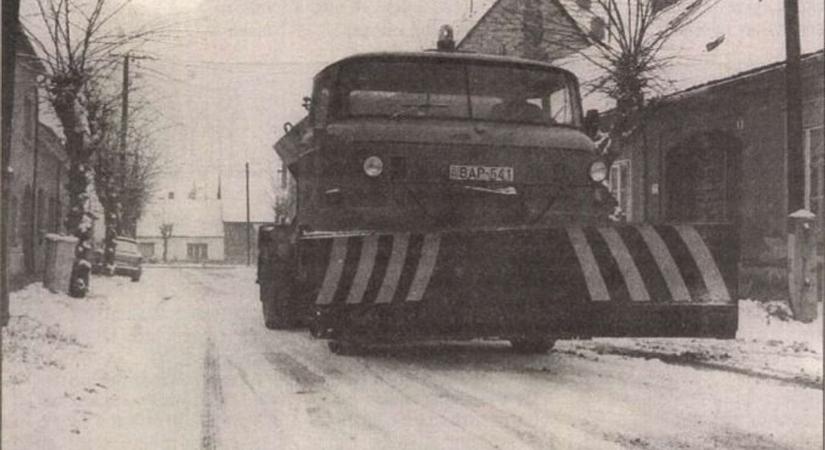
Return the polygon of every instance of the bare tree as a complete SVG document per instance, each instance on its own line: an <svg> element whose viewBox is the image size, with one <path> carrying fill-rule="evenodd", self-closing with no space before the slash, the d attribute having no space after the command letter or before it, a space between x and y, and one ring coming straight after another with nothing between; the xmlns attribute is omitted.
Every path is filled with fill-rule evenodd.
<svg viewBox="0 0 825 450"><path fill-rule="evenodd" d="M94 138L90 143L94 148L94 167L95 189L104 211L105 234L104 241L104 262L110 273L114 267L115 240L116 236L135 236L137 223L149 198L154 191L156 181L160 173L160 161L159 154L153 146L150 136L151 124L135 113L128 123L126 139L122 139L120 133L122 124L117 120L116 109L121 106L116 95L105 95L101 89L96 89L97 83L90 83L86 96L87 109L91 134ZM139 113L142 109L137 107L134 112Z"/></svg>
<svg viewBox="0 0 825 450"><path fill-rule="evenodd" d="M32 23L24 23L25 30L36 47L46 70L42 78L47 97L61 125L65 141L65 148L70 160L67 188L69 206L65 222L66 229L78 238L70 286L70 295L83 297L88 289L90 265L88 255L91 245L92 229L89 209L90 187L93 177L92 156L102 138L90 126L88 104L89 83L109 77L117 66L119 53L125 53L142 45L161 29L145 27L128 32L113 27L113 20L129 1L105 0L91 0L87 2L77 2L70 0L35 0L39 13Z"/></svg>
<svg viewBox="0 0 825 450"><path fill-rule="evenodd" d="M591 27L583 36L589 47L577 53L599 69L599 73L587 81L586 88L591 92L600 91L616 101L615 117L610 135L615 137L628 135L640 124L646 96L664 92L673 82L664 75L663 69L673 62L673 56L664 56L661 51L664 45L674 36L714 7L721 0L590 0L588 8L581 8L581 15Z"/></svg>
<svg viewBox="0 0 825 450"><path fill-rule="evenodd" d="M661 50L672 37L699 18L721 0L518 0L507 3L502 14L490 19L496 32L522 33L522 55L529 58L546 59L548 55L565 54L588 62L595 70L594 76L587 78L584 83L585 93L601 92L616 101L615 114L610 133L613 138L630 134L639 124L646 97L663 91L672 82L664 76L662 69L672 62L672 57L663 56ZM566 10L552 17L541 17L547 3L561 4Z"/></svg>
<svg viewBox="0 0 825 450"><path fill-rule="evenodd" d="M166 262L168 253L168 243L169 239L173 236L173 231L174 225L171 223L162 223L159 228L163 242L163 261Z"/></svg>

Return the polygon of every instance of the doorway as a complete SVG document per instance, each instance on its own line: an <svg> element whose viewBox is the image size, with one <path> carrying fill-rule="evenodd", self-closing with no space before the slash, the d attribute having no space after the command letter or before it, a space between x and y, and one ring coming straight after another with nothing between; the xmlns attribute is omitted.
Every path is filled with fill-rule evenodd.
<svg viewBox="0 0 825 450"><path fill-rule="evenodd" d="M737 139L723 132L706 132L695 134L667 151L665 158L665 219L670 222L717 223L730 223L738 221L739 160L741 148Z"/></svg>

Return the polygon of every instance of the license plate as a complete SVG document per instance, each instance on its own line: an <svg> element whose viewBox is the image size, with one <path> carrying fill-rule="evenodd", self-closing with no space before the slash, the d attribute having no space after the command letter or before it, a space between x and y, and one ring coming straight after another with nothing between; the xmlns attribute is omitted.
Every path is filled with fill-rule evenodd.
<svg viewBox="0 0 825 450"><path fill-rule="evenodd" d="M495 181L512 182L514 179L514 171L512 167L481 166L467 165L449 165L449 177L451 180L474 181Z"/></svg>

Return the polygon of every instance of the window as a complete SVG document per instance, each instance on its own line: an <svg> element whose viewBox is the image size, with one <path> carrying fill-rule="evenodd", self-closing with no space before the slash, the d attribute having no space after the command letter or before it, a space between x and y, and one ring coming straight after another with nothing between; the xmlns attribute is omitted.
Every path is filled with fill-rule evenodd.
<svg viewBox="0 0 825 450"><path fill-rule="evenodd" d="M825 143L824 128L820 127L805 129L804 155L805 159L805 208L811 211L818 216L823 213L823 163Z"/></svg>
<svg viewBox="0 0 825 450"><path fill-rule="evenodd" d="M631 176L631 165L630 160L620 160L614 162L611 166L609 180L609 189L616 199L620 210L619 213L620 220L630 220L632 216Z"/></svg>
<svg viewBox="0 0 825 450"><path fill-rule="evenodd" d="M147 243L139 243L139 249L144 258L153 258L155 255L155 244L151 242Z"/></svg>
<svg viewBox="0 0 825 450"><path fill-rule="evenodd" d="M541 125L578 125L578 106L574 81L564 72L547 68L525 66L438 60L429 58L425 60L371 60L350 62L341 68L334 110L340 116L406 118L472 119L490 121L527 123Z"/></svg>
<svg viewBox="0 0 825 450"><path fill-rule="evenodd" d="M208 258L208 248L207 244L203 243L195 243L193 244L187 244L187 259L196 261L207 260Z"/></svg>
<svg viewBox="0 0 825 450"><path fill-rule="evenodd" d="M169 193L168 191L168 199L172 200L176 197L175 196L174 192L170 191Z"/></svg>

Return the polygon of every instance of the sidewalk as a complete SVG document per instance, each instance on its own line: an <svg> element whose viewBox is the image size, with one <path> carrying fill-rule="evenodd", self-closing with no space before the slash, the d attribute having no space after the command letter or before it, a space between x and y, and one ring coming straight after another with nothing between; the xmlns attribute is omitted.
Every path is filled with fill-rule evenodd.
<svg viewBox="0 0 825 450"><path fill-rule="evenodd" d="M200 373L205 338L204 333L202 299L189 293L176 272L154 271L137 284L124 277L93 277L90 295L82 299L51 293L38 282L10 295L11 320L3 332L3 421L2 449L184 448L199 439L199 412L202 389ZM169 417L168 411L193 411L190 417Z"/></svg>

